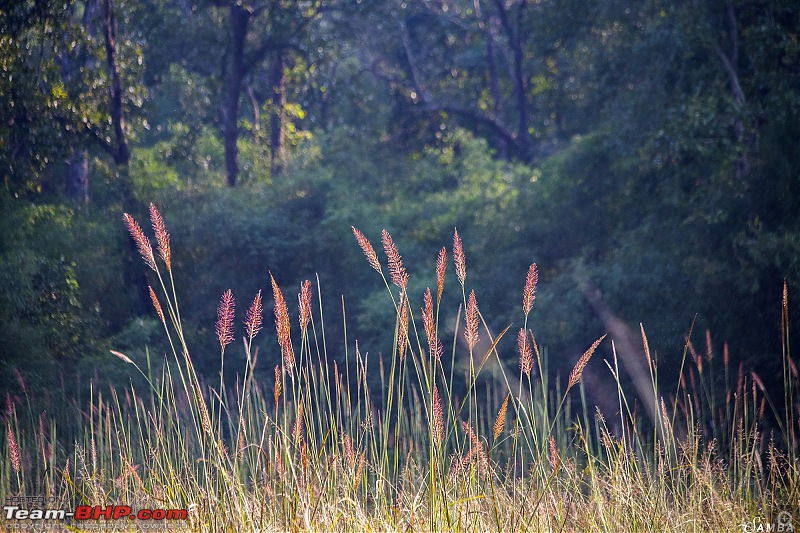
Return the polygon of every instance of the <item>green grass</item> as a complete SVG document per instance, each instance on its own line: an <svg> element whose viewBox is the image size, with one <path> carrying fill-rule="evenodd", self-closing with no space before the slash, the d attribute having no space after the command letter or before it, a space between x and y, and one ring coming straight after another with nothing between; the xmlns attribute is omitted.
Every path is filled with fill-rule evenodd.
<svg viewBox="0 0 800 533"><path fill-rule="evenodd" d="M439 349L439 308L443 260L438 261L438 287L419 303L405 293L406 275L390 237L383 236L390 264L388 278L366 238L356 231L357 240L387 287L387 302L397 313L392 354L368 357L348 338L326 340L319 286L314 297L309 283L302 292L301 325L291 325L282 292L272 279L281 364L274 369L275 381L257 382L253 372L266 357L251 348L260 325L261 305L253 305L243 343L229 341L243 331L223 303L220 308L220 378L197 376L181 325L179 303L172 279L167 231L155 224L159 256L154 256L148 240L128 224L159 284L154 296L172 352L163 366L115 354L147 383L146 388L117 388L65 406L69 417L52 418L53 408L27 396L7 402L0 460L0 496L47 496L55 508L122 503L137 508L190 509L189 521L177 526L199 531L743 531L741 524L772 521L779 510L789 509L800 528L797 422L798 373L784 341L784 393L763 390L757 375L732 366L728 355L700 354L687 342L678 387L662 392L657 367L642 329L643 352L652 382L652 420L640 401L627 396L619 382L613 342L601 339L610 357L608 379L616 382L618 410L604 414L588 405L581 375L599 340L579 359L565 384L550 374L546 351L539 348L527 327L537 276L520 277L523 328L515 337L509 328L494 337L486 326L469 285L459 239L454 253L463 301L450 350ZM505 365L496 350L516 342L520 348L522 365ZM242 371L225 367L225 351L244 349L248 366ZM338 365L327 352L334 341L346 360ZM380 377L380 394L368 387L368 375ZM788 303L783 299L783 335L786 340ZM490 367L497 379L483 379ZM462 375L457 361L468 360Z"/></svg>

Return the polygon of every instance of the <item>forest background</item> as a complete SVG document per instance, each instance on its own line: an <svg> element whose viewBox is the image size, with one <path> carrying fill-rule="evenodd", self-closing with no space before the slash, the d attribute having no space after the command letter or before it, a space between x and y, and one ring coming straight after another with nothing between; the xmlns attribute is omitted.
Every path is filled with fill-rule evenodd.
<svg viewBox="0 0 800 533"><path fill-rule="evenodd" d="M107 350L113 349L143 361L146 348L157 362L168 349L147 294L147 278L122 222L123 211L145 222L150 201L160 208L171 234L182 316L197 369L212 376L220 367L214 324L219 296L230 287L243 306L268 285L270 271L288 295L305 279L319 277L328 337L342 340L345 304L348 342L358 339L361 352L390 353L395 314L352 237L351 224L377 243L382 227L391 232L410 272L411 297L434 285L436 254L457 228L464 241L471 282L481 288L481 311L489 327L499 331L514 321L528 265L537 261L541 275L532 322L538 341L556 360L577 354L604 332L637 331L641 322L669 380L675 380L689 331L699 351L727 349L732 360L756 369L767 384L781 381L781 290L787 279L790 304L800 299L800 6L792 0L621 1L535 0L241 0L5 0L0 5L0 388L3 398L57 387L85 395L90 383L128 383L132 376ZM281 356L275 337L257 338L267 374ZM445 291L443 324L453 338L459 291ZM514 346L498 347L511 364L518 356ZM789 315L794 344L799 330L796 312ZM344 343L335 342L329 356L341 359Z"/></svg>

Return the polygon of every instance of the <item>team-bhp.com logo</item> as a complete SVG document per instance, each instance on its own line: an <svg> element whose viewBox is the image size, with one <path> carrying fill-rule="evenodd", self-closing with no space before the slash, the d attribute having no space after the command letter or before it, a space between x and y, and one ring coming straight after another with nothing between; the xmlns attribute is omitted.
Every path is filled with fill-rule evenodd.
<svg viewBox="0 0 800 533"><path fill-rule="evenodd" d="M23 508L19 505L6 504L4 508L5 519L9 521L26 521L63 520L72 519L77 521L124 520L136 521L137 520L157 521L188 520L188 509L142 509L135 511L129 506L125 505L107 506L77 506L73 512L62 509L30 508Z"/></svg>

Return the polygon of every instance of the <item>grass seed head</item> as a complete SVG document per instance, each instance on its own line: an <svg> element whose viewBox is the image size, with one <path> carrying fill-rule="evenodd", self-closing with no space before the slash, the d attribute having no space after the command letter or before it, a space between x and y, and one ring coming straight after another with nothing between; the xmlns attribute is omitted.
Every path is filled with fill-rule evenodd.
<svg viewBox="0 0 800 533"><path fill-rule="evenodd" d="M440 359L443 353L443 346L441 342L438 338L433 310L432 296L429 287L424 294L424 306L422 310L423 323L428 341L430 356Z"/></svg>
<svg viewBox="0 0 800 533"><path fill-rule="evenodd" d="M363 475L363 471L365 466L365 451L362 451L359 458L358 466L356 470L354 482L354 490L357 490L360 484Z"/></svg>
<svg viewBox="0 0 800 533"><path fill-rule="evenodd" d="M356 456L354 451L351 437L349 435L345 434L342 439L343 450L343 454L345 461L346 465L351 469L355 467Z"/></svg>
<svg viewBox="0 0 800 533"><path fill-rule="evenodd" d="M239 458L243 457L247 446L246 441L245 433L246 427L244 419L240 413L239 422L239 426L237 448L236 456Z"/></svg>
<svg viewBox="0 0 800 533"><path fill-rule="evenodd" d="M743 362L740 362L738 369L737 380L737 384L736 391L739 392L743 392L744 390L744 383L743 366Z"/></svg>
<svg viewBox="0 0 800 533"><path fill-rule="evenodd" d="M493 437L495 441L503 432L507 413L508 402L509 400L509 395L507 394L500 408L494 424L493 431L494 429Z"/></svg>
<svg viewBox="0 0 800 533"><path fill-rule="evenodd" d="M303 436L303 427L304 405L302 398L298 405L297 413L296 417L296 421L294 425L292 433L295 443L301 443Z"/></svg>
<svg viewBox="0 0 800 533"><path fill-rule="evenodd" d="M289 372L293 369L295 360L290 333L290 322L286 303L281 291L271 273L270 276L275 304L274 311L278 339L287 372Z"/></svg>
<svg viewBox="0 0 800 533"><path fill-rule="evenodd" d="M533 357L532 348L527 338L525 330L521 328L518 335L518 346L520 357L520 366L522 373L529 376L533 368Z"/></svg>
<svg viewBox="0 0 800 533"><path fill-rule="evenodd" d="M124 213L123 217L127 228L136 245L139 252L145 262L152 270L156 271L155 261L152 246L149 240L144 234L141 228L132 216L127 213Z"/></svg>
<svg viewBox="0 0 800 533"><path fill-rule="evenodd" d="M703 361L696 351L694 346L690 338L687 335L685 338L686 344L700 374L702 375L703 371Z"/></svg>
<svg viewBox="0 0 800 533"><path fill-rule="evenodd" d="M408 281L408 275L403 265L402 259L394 243L390 234L384 229L382 232L382 240L385 252L387 256L390 275L393 283L402 289L406 288Z"/></svg>
<svg viewBox="0 0 800 533"><path fill-rule="evenodd" d="M302 332L305 332L310 321L311 315L311 306L312 298L311 283L308 279L301 283L301 291L298 296L299 304L299 322Z"/></svg>
<svg viewBox="0 0 800 533"><path fill-rule="evenodd" d="M151 203L149 207L150 211L150 217L152 225L156 238L158 251L160 256L165 263L168 271L171 271L171 260L170 237L167 231L162 217L155 205Z"/></svg>
<svg viewBox="0 0 800 533"><path fill-rule="evenodd" d="M465 329L465 337L470 351L471 353L477 343L478 339L479 312L474 291L473 289L469 296L466 312Z"/></svg>
<svg viewBox="0 0 800 533"><path fill-rule="evenodd" d="M444 436L444 420L442 402L437 387L434 386L432 402L432 407L433 419L431 427L432 435L434 442L438 445L442 444Z"/></svg>
<svg viewBox="0 0 800 533"><path fill-rule="evenodd" d="M538 269L536 263L530 264L523 293L523 310L526 316L530 313L535 299L535 293L538 282Z"/></svg>
<svg viewBox="0 0 800 533"><path fill-rule="evenodd" d="M398 353L401 361L404 359L408 340L408 300L404 290L400 294L401 302L401 306L399 311L398 324Z"/></svg>
<svg viewBox="0 0 800 533"><path fill-rule="evenodd" d="M235 301L231 291L229 288L221 298L217 312L218 319L216 325L216 332L221 348L224 348L234 340L233 327L235 311Z"/></svg>
<svg viewBox="0 0 800 533"><path fill-rule="evenodd" d="M762 392L766 392L766 389L764 384L758 375L755 371L751 371L751 376L754 382Z"/></svg>
<svg viewBox="0 0 800 533"><path fill-rule="evenodd" d="M274 397L275 402L277 406L282 390L281 371L279 365L276 365L274 370L275 372Z"/></svg>
<svg viewBox="0 0 800 533"><path fill-rule="evenodd" d="M161 321L166 325L164 313L159 301L154 291L151 286L148 286L150 297L155 310Z"/></svg>
<svg viewBox="0 0 800 533"><path fill-rule="evenodd" d="M446 268L447 252L444 246L440 251L437 258L436 270L437 286L437 304L441 301L441 297L443 292Z"/></svg>
<svg viewBox="0 0 800 533"><path fill-rule="evenodd" d="M27 393L27 386L24 379L22 374L18 368L14 368L14 372L17 383L22 393L25 394Z"/></svg>
<svg viewBox="0 0 800 533"><path fill-rule="evenodd" d="M664 432L665 432L668 439L673 437L671 421L667 411L666 405L662 396L660 403L661 407L661 420L663 427Z"/></svg>
<svg viewBox="0 0 800 533"><path fill-rule="evenodd" d="M426 288L423 299L424 304L422 310L423 323L427 337L429 341L435 336L436 327L434 319L432 297L430 288Z"/></svg>
<svg viewBox="0 0 800 533"><path fill-rule="evenodd" d="M369 262L370 266L378 272L381 273L382 269L376 253L368 239L355 227L351 226L352 231L358 243Z"/></svg>
<svg viewBox="0 0 800 533"><path fill-rule="evenodd" d="M784 279L782 297L782 310L784 314L784 315L788 315L788 288L786 279Z"/></svg>
<svg viewBox="0 0 800 533"><path fill-rule="evenodd" d="M568 391L576 384L578 383L589 360L596 349L606 336L605 334L593 343L581 357L576 364L569 376L567 390Z"/></svg>
<svg viewBox="0 0 800 533"><path fill-rule="evenodd" d="M97 470L97 448L95 438L92 434L90 441L90 451L92 463L92 470L95 474Z"/></svg>
<svg viewBox="0 0 800 533"><path fill-rule="evenodd" d="M8 441L11 464L12 468L16 474L19 474L21 470L21 459L19 447L15 436L12 430L10 424L7 427L7 437Z"/></svg>
<svg viewBox="0 0 800 533"><path fill-rule="evenodd" d="M206 434L211 435L212 433L212 428L211 419L204 399L199 385L195 383L195 393L199 411L200 413L201 425Z"/></svg>
<svg viewBox="0 0 800 533"><path fill-rule="evenodd" d="M306 443L302 442L300 447L300 451L302 471L303 474L307 474L309 471L309 467L308 448ZM302 434L301 437L302 439Z"/></svg>
<svg viewBox="0 0 800 533"><path fill-rule="evenodd" d="M111 354L115 355L117 357L126 363L131 364L133 364L133 362L129 357L122 353L118 351L113 350L109 350Z"/></svg>
<svg viewBox="0 0 800 533"><path fill-rule="evenodd" d="M643 326L640 322L640 328L643 344L643 348L648 364L649 368L653 369L654 368L650 354L649 343Z"/></svg>
<svg viewBox="0 0 800 533"><path fill-rule="evenodd" d="M464 254L462 241L456 229L454 232L453 247L453 252L456 274L463 288L466 277L466 263Z"/></svg>
<svg viewBox="0 0 800 533"><path fill-rule="evenodd" d="M462 421L462 426L470 441L470 449L463 461L466 464L470 464L473 460L477 460L478 471L482 473L486 471L488 467L488 458L482 442L473 429L467 422Z"/></svg>
<svg viewBox="0 0 800 533"><path fill-rule="evenodd" d="M244 323L247 334L251 341L258 333L261 329L262 324L263 312L261 290L259 290L246 314Z"/></svg>
<svg viewBox="0 0 800 533"><path fill-rule="evenodd" d="M561 463L557 448L556 443L555 437L551 435L549 443L550 460L551 466L554 472L557 473L559 469Z"/></svg>

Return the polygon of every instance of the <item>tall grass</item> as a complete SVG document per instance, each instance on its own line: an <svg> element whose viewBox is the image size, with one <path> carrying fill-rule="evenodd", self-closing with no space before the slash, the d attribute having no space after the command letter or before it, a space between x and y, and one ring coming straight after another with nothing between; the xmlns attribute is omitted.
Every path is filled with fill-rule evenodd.
<svg viewBox="0 0 800 533"><path fill-rule="evenodd" d="M550 373L547 351L539 347L528 324L539 276L535 264L521 280L522 327L516 336L519 364L506 365L497 348L515 343L509 327L494 337L480 314L476 292L468 286L466 261L458 232L454 235L453 258L463 300L450 350L439 336L440 306L447 266L447 250L442 248L435 265L437 288L425 292L420 303L407 292L409 276L391 236L384 231L381 239L388 259L386 271L366 236L353 227L357 242L387 288L387 303L396 311L392 354L372 359L346 336L335 341L345 351L342 365L329 356L319 287L304 281L298 295L298 325L293 329L286 297L271 274L276 331L274 379L259 383L253 372L264 358L252 345L262 326L263 302L259 291L238 327L235 298L228 290L220 301L216 330L220 346L219 378L197 374L182 327L179 303L172 274L169 236L158 210L150 206L158 254L137 223L126 214L125 222L158 286L149 293L172 350L158 374L153 360L135 361L120 352L112 352L148 383L144 391L133 387L94 394L85 405L72 402L73 420L54 420L35 399L7 400L0 468L2 496L47 496L58 506L126 504L136 508L189 508L189 528L205 531L370 530L523 531L737 531L750 520L770 520L778 511L790 509L799 528L796 424L798 375L788 347L788 301L783 298L783 395L769 394L758 375L732 363L725 345L720 366L708 334L704 356L687 340L677 389L662 392L658 368L642 328L643 353L652 380L655 419L643 420L637 400L624 393L613 343L601 337L586 349L563 384ZM610 377L617 386L617 411L602 413L588 405L582 372L603 343ZM246 368L227 368L225 352L244 349ZM380 394L368 387L368 376L380 375ZM456 362L467 357L467 372L459 377ZM500 379L483 379L491 365Z"/></svg>

